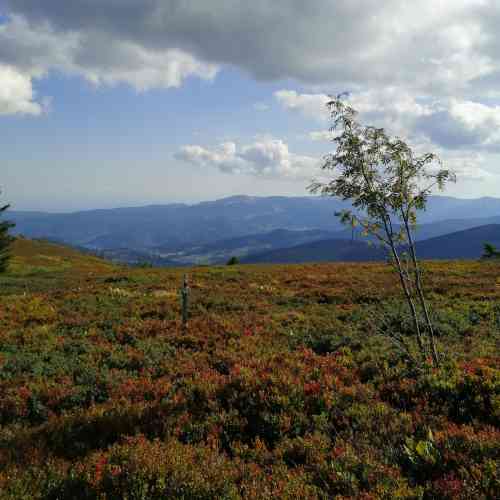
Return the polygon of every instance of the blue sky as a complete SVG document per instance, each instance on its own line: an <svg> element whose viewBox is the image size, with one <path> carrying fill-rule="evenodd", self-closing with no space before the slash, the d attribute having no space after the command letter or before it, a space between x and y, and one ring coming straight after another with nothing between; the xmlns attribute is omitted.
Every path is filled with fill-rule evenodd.
<svg viewBox="0 0 500 500"><path fill-rule="evenodd" d="M500 37L496 28L500 22L500 7L496 1L443 1L438 4L425 0L415 9L394 1L358 3L324 0L308 3L290 0L244 2L221 0L158 0L138 1L76 0L68 4L60 1L6 0L0 10L0 149L2 200L11 202L13 208L58 211L213 199L236 194L267 195L305 195L309 180L318 173L322 155L329 151L326 94L350 89L352 104L360 110L362 118L408 139L418 150L437 151L448 165L457 171L459 181L448 193L462 197L499 196L500 98Z"/></svg>

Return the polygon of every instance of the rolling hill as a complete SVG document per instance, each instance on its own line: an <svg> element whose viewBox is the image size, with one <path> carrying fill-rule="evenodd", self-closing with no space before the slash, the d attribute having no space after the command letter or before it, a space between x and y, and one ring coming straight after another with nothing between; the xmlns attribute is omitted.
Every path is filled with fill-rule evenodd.
<svg viewBox="0 0 500 500"><path fill-rule="evenodd" d="M370 246L368 242L364 241L341 239L328 239L305 244L289 248L283 248L248 256L240 261L243 263L294 263L317 262L363 262L383 260L386 255L381 249L374 245Z"/></svg>
<svg viewBox="0 0 500 500"><path fill-rule="evenodd" d="M500 224L491 224L449 234L419 242L417 244L418 255L424 259L474 259L478 258L482 255L484 242L488 242L496 246L500 246Z"/></svg>
<svg viewBox="0 0 500 500"><path fill-rule="evenodd" d="M34 240L18 237L14 241L11 247L11 252L12 258L9 264L9 270L10 274L15 275L21 274L26 275L40 273L55 273L63 271L68 271L72 273L103 271L111 270L114 266L110 262L68 246L43 240Z"/></svg>
<svg viewBox="0 0 500 500"><path fill-rule="evenodd" d="M284 248L248 256L241 261L247 263L293 263L338 261L355 262L381 260L385 258L385 253L377 246L361 240L329 239L300 245L290 248ZM484 242L488 242L500 247L500 224L492 224L456 232L417 242L416 246L418 255L421 259L477 259L482 255Z"/></svg>

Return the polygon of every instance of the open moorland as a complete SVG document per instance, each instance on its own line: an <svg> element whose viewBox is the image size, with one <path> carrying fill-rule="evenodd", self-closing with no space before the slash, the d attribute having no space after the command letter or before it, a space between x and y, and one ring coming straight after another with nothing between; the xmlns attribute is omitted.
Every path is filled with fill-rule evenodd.
<svg viewBox="0 0 500 500"><path fill-rule="evenodd" d="M441 367L416 371L383 333L384 328L411 331L400 297L397 279L387 264L250 265L188 268L190 284L190 318L187 330L182 330L179 291L185 269L145 269L120 267L57 245L20 239L15 242L11 270L0 278L0 498L5 499L151 499L326 498L491 499L500 497L500 266L482 261L425 263L425 279L444 359Z"/></svg>

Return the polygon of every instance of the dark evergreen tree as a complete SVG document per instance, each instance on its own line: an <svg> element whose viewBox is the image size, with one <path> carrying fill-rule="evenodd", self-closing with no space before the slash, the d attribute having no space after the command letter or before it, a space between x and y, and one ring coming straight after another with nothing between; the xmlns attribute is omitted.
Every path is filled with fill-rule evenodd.
<svg viewBox="0 0 500 500"><path fill-rule="evenodd" d="M0 220L0 273L5 271L7 269L8 263L10 256L9 250L13 239L9 234L9 230L15 225L9 221ZM0 207L0 218L3 217L4 213L9 209L9 204L4 206Z"/></svg>
<svg viewBox="0 0 500 500"><path fill-rule="evenodd" d="M486 243L484 245L484 252L482 257L485 259L500 258L500 251L495 248L492 244Z"/></svg>

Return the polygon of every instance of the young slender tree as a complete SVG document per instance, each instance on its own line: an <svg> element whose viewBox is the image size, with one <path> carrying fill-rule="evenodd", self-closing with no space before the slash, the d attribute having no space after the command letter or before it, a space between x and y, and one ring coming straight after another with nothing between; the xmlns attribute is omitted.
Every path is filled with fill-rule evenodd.
<svg viewBox="0 0 500 500"><path fill-rule="evenodd" d="M0 220L0 272L4 272L7 268L10 257L9 249L13 239L9 234L9 230L15 225L7 221ZM9 206L10 205L0 206L0 218L3 217L4 213L8 210Z"/></svg>
<svg viewBox="0 0 500 500"><path fill-rule="evenodd" d="M420 357L426 359L430 356L434 365L439 365L439 354L436 344L433 325L423 286L422 271L417 255L413 233L417 223L417 212L425 209L429 195L436 190L443 190L447 182L456 180L451 170L444 169L438 156L432 153L416 155L407 143L397 137L391 137L381 128L362 125L357 119L358 112L345 102L345 94L331 99L328 104L333 124L331 128L335 151L326 156L322 168L330 179L325 182L313 182L309 187L311 192L337 197L351 202L353 209L340 212L336 214L344 224L361 227L364 235L372 235L387 249L391 262L398 274L400 283L411 315ZM393 332L390 337L412 357L410 347L403 335Z"/></svg>

